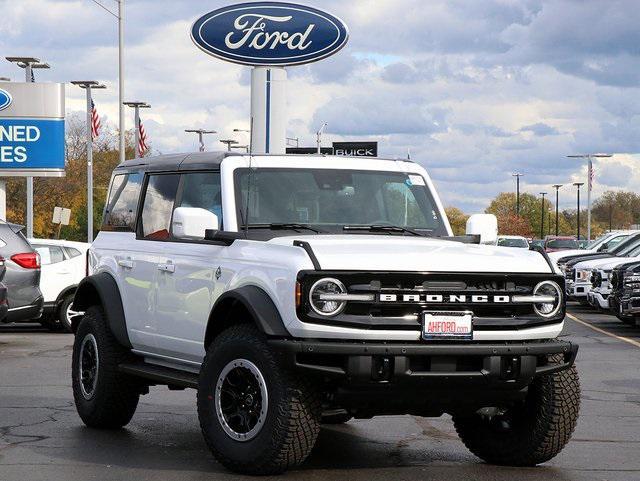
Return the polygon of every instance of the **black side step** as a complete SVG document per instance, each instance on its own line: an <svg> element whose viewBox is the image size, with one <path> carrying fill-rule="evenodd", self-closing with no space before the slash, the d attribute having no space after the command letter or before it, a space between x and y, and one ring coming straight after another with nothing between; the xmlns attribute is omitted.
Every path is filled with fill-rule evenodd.
<svg viewBox="0 0 640 481"><path fill-rule="evenodd" d="M172 386L198 389L198 374L146 363L124 363L119 365L120 371L130 375L144 378L153 381L158 384L164 384Z"/></svg>

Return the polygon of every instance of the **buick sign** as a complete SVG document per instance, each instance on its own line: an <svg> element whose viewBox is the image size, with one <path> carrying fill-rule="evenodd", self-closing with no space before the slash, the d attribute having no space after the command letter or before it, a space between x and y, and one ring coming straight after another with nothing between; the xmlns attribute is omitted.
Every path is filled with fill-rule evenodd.
<svg viewBox="0 0 640 481"><path fill-rule="evenodd" d="M6 91L2 89L0 89L0 111L5 109L9 107L10 106L12 102L12 98L11 94Z"/></svg>
<svg viewBox="0 0 640 481"><path fill-rule="evenodd" d="M332 15L311 7L287 3L271 2L256 2L233 5L210 12L196 20L191 29L192 39L196 45L209 54L227 61L251 66L279 66L296 65L313 62L327 57L339 51L348 41L348 30L344 22Z"/></svg>

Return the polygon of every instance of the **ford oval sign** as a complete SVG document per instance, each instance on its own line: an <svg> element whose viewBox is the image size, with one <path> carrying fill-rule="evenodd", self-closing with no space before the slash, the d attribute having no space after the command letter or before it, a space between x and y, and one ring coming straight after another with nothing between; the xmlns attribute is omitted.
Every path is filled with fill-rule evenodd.
<svg viewBox="0 0 640 481"><path fill-rule="evenodd" d="M313 62L334 54L344 46L348 39L348 29L342 21L334 16L320 10L307 6L276 2L257 2L233 5L213 11L196 20L191 29L191 35L195 44L207 53L227 61L246 65L261 66L278 66L295 65Z"/></svg>
<svg viewBox="0 0 640 481"><path fill-rule="evenodd" d="M7 108L11 105L12 101L12 96L6 91L2 89L0 89L0 111L5 109Z"/></svg>

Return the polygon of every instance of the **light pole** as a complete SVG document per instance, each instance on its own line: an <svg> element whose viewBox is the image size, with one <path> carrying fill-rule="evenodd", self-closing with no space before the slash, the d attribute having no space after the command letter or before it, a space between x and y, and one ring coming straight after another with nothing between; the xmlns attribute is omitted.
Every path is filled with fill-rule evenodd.
<svg viewBox="0 0 640 481"><path fill-rule="evenodd" d="M231 139L222 139L224 140L220 140L220 142L227 145L227 151L231 151L231 146L239 143L238 141Z"/></svg>
<svg viewBox="0 0 640 481"><path fill-rule="evenodd" d="M576 182L572 184L577 187L577 239L580 240L580 187L585 184L583 183L585 182Z"/></svg>
<svg viewBox="0 0 640 481"><path fill-rule="evenodd" d="M5 57L10 62L15 63L21 68L25 68L25 82L29 83L34 82L33 69L48 69L51 67L45 62L41 62L39 58L31 57ZM33 214L34 190L33 177L29 175L26 179L27 183L26 189L27 203L26 221L27 235L28 239L33 237Z"/></svg>
<svg viewBox="0 0 640 481"><path fill-rule="evenodd" d="M124 78L124 4L125 0L117 0L118 4L118 12L117 16L118 22L118 40L119 47L118 51L119 65L119 146L120 163L124 162L125 158L125 125L124 102L125 91ZM135 151L138 152L138 147L136 144ZM136 124L136 132L138 128Z"/></svg>
<svg viewBox="0 0 640 481"><path fill-rule="evenodd" d="M545 195L547 195L547 192L540 192L541 197L542 195L541 212L541 237L539 238L543 239L544 237L544 207Z"/></svg>
<svg viewBox="0 0 640 481"><path fill-rule="evenodd" d="M199 149L200 153L205 151L205 146L203 140L203 135L208 134L214 134L218 132L214 130L194 129L185 129L185 132L190 133L196 133L198 134L199 144L200 144Z"/></svg>
<svg viewBox="0 0 640 481"><path fill-rule="evenodd" d="M96 81L71 81L71 83L85 89L86 93L87 110L86 117L87 122L86 125L87 130L86 134L87 152L87 240L90 244L93 240L93 182L92 147L93 142L92 131L92 89L105 89L106 86Z"/></svg>
<svg viewBox="0 0 640 481"><path fill-rule="evenodd" d="M140 157L139 150L140 121L139 112L139 108L150 108L151 105L141 101L129 101L124 103L124 105L134 108L135 137L135 147L134 145L135 157L136 159Z"/></svg>
<svg viewBox="0 0 640 481"><path fill-rule="evenodd" d="M562 186L562 184L555 184L551 187L555 188L556 192L555 221L555 235L558 236L559 232L558 221L559 223L559 190Z"/></svg>
<svg viewBox="0 0 640 481"><path fill-rule="evenodd" d="M317 154L321 154L321 138L325 128L326 128L328 124L325 121L315 135L317 135Z"/></svg>
<svg viewBox="0 0 640 481"><path fill-rule="evenodd" d="M230 149L232 150L235 149L239 150L244 148L245 152L249 153L249 146L247 145L230 145Z"/></svg>
<svg viewBox="0 0 640 481"><path fill-rule="evenodd" d="M587 195L588 209L587 216L588 214L587 225L587 240L590 241L591 239L591 195L593 180L593 158L607 158L612 157L612 154L600 153L593 154L588 154L568 155L567 158L579 158L588 160L588 186Z"/></svg>
<svg viewBox="0 0 640 481"><path fill-rule="evenodd" d="M512 176L516 178L516 214L519 218L520 214L520 177L524 175L525 174L519 173L513 173Z"/></svg>

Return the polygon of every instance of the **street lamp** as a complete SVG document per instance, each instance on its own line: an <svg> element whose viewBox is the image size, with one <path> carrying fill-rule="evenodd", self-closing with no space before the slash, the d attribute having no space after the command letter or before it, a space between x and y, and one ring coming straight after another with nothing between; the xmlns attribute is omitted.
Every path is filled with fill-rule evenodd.
<svg viewBox="0 0 640 481"><path fill-rule="evenodd" d="M139 146L140 124L139 108L149 108L152 106L146 102L138 101L129 101L127 102L123 102L123 106L124 105L134 108L135 135L135 146L134 144L135 157L136 159L140 157Z"/></svg>
<svg viewBox="0 0 640 481"><path fill-rule="evenodd" d="M321 138L325 128L326 128L328 124L325 121L315 135L317 135L317 154L321 154Z"/></svg>
<svg viewBox="0 0 640 481"><path fill-rule="evenodd" d="M238 141L231 139L221 139L220 142L227 145L227 151L231 151L231 146L239 143Z"/></svg>
<svg viewBox="0 0 640 481"><path fill-rule="evenodd" d="M600 153L596 153L594 154L588 154L568 155L567 158L579 158L588 160L588 186L587 195L588 209L587 216L588 214L587 229L587 240L591 241L591 195L593 180L593 165L592 158L607 158L612 157L612 154Z"/></svg>
<svg viewBox="0 0 640 481"><path fill-rule="evenodd" d="M34 82L33 69L48 69L51 67L45 62L41 62L40 58L32 57L5 57L9 62L16 63L18 67L25 69L25 80L27 83ZM33 238L33 214L34 190L33 177L29 175L26 179L27 184L26 188L27 204L26 220L27 228L27 238Z"/></svg>
<svg viewBox="0 0 640 481"><path fill-rule="evenodd" d="M555 235L558 236L559 230L558 231L559 213L559 189L564 185L560 184L555 184L551 187L555 188L556 192L556 197L555 228Z"/></svg>
<svg viewBox="0 0 640 481"><path fill-rule="evenodd" d="M196 133L198 134L199 142L200 145L199 149L200 153L205 151L205 146L203 140L203 135L206 134L214 134L218 132L214 130L194 129L185 129L185 132L190 133Z"/></svg>
<svg viewBox="0 0 640 481"><path fill-rule="evenodd" d="M244 149L245 151L245 152L249 153L249 145L230 145L230 149L238 149L236 150Z"/></svg>
<svg viewBox="0 0 640 481"><path fill-rule="evenodd" d="M525 174L519 173L513 173L512 176L517 178L516 179L516 214L519 218L520 212L520 177L524 175Z"/></svg>
<svg viewBox="0 0 640 481"><path fill-rule="evenodd" d="M577 239L580 240L580 187L585 184L583 183L585 182L576 182L572 184L577 187Z"/></svg>
<svg viewBox="0 0 640 481"><path fill-rule="evenodd" d="M543 239L544 237L544 207L545 195L547 195L547 192L540 192L541 197L542 195L541 212L541 237L539 238Z"/></svg>
<svg viewBox="0 0 640 481"><path fill-rule="evenodd" d="M86 93L86 119L87 167L87 242L90 243L93 241L93 177L92 154L92 146L93 142L92 133L92 89L105 89L106 86L96 81L84 81L71 81L71 83L85 89Z"/></svg>

